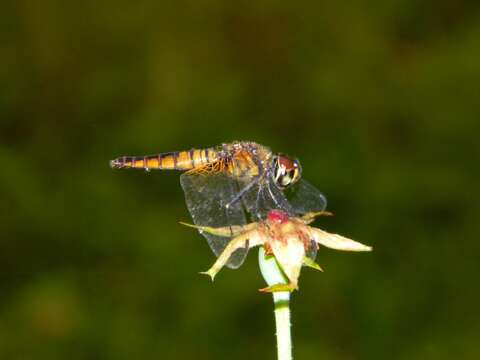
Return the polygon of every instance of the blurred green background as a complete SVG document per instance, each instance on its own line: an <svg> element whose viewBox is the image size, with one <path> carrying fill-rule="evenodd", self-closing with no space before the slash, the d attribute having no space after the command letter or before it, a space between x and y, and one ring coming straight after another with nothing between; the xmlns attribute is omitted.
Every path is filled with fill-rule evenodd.
<svg viewBox="0 0 480 360"><path fill-rule="evenodd" d="M215 260L203 237L177 223L190 220L176 172L112 171L107 161L121 155L137 155L210 146L234 140L252 140L301 158L305 177L325 193L336 217L319 220L315 225L374 246L373 254L343 253L322 249L317 258L326 273L304 269L293 303L294 356L298 359L479 359L479 232L480 2L470 1L443 1L419 0L329 2L227 1L54 1L6 0L0 6L0 202L0 359L272 359L276 358L272 299L257 292L264 284L259 274L255 250L238 271L222 270L214 284L198 274Z"/></svg>

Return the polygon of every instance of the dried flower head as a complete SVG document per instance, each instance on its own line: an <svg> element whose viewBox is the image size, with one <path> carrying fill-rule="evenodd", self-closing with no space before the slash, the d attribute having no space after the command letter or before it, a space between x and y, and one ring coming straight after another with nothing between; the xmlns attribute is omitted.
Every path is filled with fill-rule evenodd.
<svg viewBox="0 0 480 360"><path fill-rule="evenodd" d="M321 215L332 215L327 212L308 213L301 217L291 217L282 210L270 210L265 220L248 224L243 226L233 226L216 228L182 223L183 224L218 236L231 237L231 240L212 267L204 273L210 276L213 280L216 275L227 262L230 257L237 249L264 246L266 254L274 256L289 281L288 285L274 285L260 290L265 292L292 291L298 288L298 280L302 266L308 266L322 271L319 265L315 263L313 259L308 257L309 250L317 250L319 244L336 250L351 251L371 251L372 248L342 236L326 232L308 225Z"/></svg>

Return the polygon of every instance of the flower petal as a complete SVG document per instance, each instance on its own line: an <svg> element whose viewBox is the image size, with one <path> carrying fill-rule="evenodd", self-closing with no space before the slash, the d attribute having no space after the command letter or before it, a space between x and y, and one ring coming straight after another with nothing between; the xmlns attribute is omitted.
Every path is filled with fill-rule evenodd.
<svg viewBox="0 0 480 360"><path fill-rule="evenodd" d="M310 228L314 239L317 243L329 248L346 251L371 251L372 247L364 245L360 243L337 234L332 234L321 230L316 228Z"/></svg>

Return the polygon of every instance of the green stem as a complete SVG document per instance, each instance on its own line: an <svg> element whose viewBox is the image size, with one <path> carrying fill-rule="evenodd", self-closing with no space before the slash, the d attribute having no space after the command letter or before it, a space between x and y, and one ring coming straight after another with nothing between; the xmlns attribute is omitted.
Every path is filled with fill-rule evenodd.
<svg viewBox="0 0 480 360"><path fill-rule="evenodd" d="M273 292L275 319L276 326L277 348L278 360L292 360L292 355L291 333L290 312L290 292ZM259 252L259 263L261 272L265 280L269 286L280 284L289 284L288 280L279 266L274 256L265 256L265 252L263 247L260 247Z"/></svg>

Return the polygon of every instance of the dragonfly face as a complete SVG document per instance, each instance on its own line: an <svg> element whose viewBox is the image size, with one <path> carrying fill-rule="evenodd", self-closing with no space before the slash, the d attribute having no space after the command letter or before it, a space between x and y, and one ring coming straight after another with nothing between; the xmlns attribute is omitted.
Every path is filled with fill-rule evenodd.
<svg viewBox="0 0 480 360"><path fill-rule="evenodd" d="M279 188L284 189L293 184L297 182L301 177L301 172L302 170L299 162L297 159L293 159L283 154L279 154L273 157L273 178L275 183Z"/></svg>

